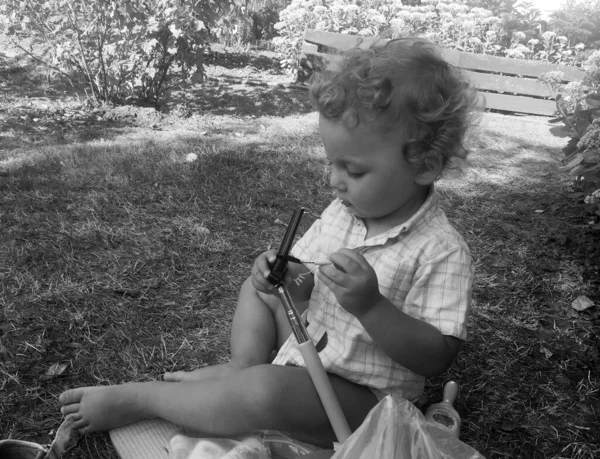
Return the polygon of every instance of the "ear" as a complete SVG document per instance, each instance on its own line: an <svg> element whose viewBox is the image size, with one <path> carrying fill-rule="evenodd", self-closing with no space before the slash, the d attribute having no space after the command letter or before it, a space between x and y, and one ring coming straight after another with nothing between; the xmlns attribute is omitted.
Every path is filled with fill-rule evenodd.
<svg viewBox="0 0 600 459"><path fill-rule="evenodd" d="M443 167L442 157L438 154L429 152L426 157L424 163L422 167L415 176L415 182L419 185L428 186L434 183L438 178L441 174Z"/></svg>

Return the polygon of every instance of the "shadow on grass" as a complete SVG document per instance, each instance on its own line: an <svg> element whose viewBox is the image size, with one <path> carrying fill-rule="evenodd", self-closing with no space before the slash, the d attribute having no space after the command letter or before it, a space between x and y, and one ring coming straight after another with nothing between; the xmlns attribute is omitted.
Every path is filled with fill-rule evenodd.
<svg viewBox="0 0 600 459"><path fill-rule="evenodd" d="M48 68L34 62L30 59L20 60L10 59L0 54L0 95L17 98L63 97L66 94L85 97L85 85L80 81L69 79L65 76L55 72Z"/></svg>
<svg viewBox="0 0 600 459"><path fill-rule="evenodd" d="M314 111L306 90L280 87L264 87L241 84L222 84L210 82L200 86L196 86L189 90L172 93L165 107L169 109L182 109L191 114L196 113L200 114L229 115L243 117L276 116L281 117L299 114L304 114Z"/></svg>
<svg viewBox="0 0 600 459"><path fill-rule="evenodd" d="M0 334L3 345L1 364L4 388L0 395L2 434L48 442L47 433L60 423L55 396L67 387L156 379L166 370L187 369L227 361L229 327L238 290L257 254L279 242L291 212L302 205L318 213L331 199L324 168L326 162L316 154L319 142L313 131L282 131L275 137L268 126L262 141L255 138L208 139L200 135L126 145L88 145L60 158L43 157L0 179L2 261L0 289L5 318ZM447 214L468 241L477 267L470 335L455 365L443 376L429 381L430 402L439 401L443 380L456 379L462 388L456 405L463 418L462 439L489 458L533 458L562 457L593 459L600 451L600 439L595 427L600 420L598 353L595 332L599 321L595 311L576 312L569 306L576 295L586 295L598 302L598 237L585 229L573 203L566 196L569 185L558 172L554 158L540 144L523 141L520 148L476 150L462 175L441 181L438 186ZM101 448L100 457L117 458L107 442L87 439L69 457L93 457L89 448ZM48 370L54 363L68 363L64 373L49 376ZM185 163L182 159L190 150L199 154L197 162Z"/></svg>
<svg viewBox="0 0 600 459"><path fill-rule="evenodd" d="M274 73L282 73L280 61L274 52L272 57L261 53L260 55L247 53L227 51L221 51L216 49L220 45L214 45L212 50L205 58L205 65L216 65L230 69L237 69L247 67L251 67L259 71Z"/></svg>

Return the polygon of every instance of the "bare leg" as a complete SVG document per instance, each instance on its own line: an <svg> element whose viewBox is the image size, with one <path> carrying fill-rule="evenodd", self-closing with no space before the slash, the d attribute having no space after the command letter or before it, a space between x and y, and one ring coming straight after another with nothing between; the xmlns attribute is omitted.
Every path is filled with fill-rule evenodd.
<svg viewBox="0 0 600 459"><path fill-rule="evenodd" d="M210 379L201 381L174 383L164 382L134 383L116 386L104 386L74 389L61 394L62 414L75 416L75 428L86 428L91 432L107 430L144 419L161 418L188 429L210 436L226 436L262 429L276 429L292 432L300 439L325 446L330 446L334 435L308 372L303 368L272 365L256 365L236 372L224 379ZM329 376L352 430L358 427L377 400L370 390L347 381L337 376Z"/></svg>
<svg viewBox="0 0 600 459"><path fill-rule="evenodd" d="M199 381L211 378L222 378L236 371L250 366L267 363L273 350L279 348L291 333L291 329L288 322L283 308L277 296L264 294L255 290L248 278L243 284L241 288L231 330L231 361L225 364L201 368L189 372L181 371L165 373L164 380L173 382L192 381ZM307 304L296 305L300 311L306 310Z"/></svg>

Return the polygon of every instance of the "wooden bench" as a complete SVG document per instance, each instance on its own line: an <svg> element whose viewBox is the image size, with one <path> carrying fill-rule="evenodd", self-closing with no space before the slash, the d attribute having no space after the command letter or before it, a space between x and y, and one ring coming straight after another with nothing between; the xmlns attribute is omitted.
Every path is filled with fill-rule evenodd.
<svg viewBox="0 0 600 459"><path fill-rule="evenodd" d="M554 117L556 110L555 95L548 85L538 80L539 76L547 72L559 70L564 73L563 83L582 80L585 74L582 70L572 66L556 65L541 61L508 58L464 52L443 48L442 55L445 60L455 66L460 67L485 99L485 109ZM355 47L365 48L377 41L382 44L388 41L375 38L333 33L308 29L305 33L296 84L306 84L314 72L332 67L340 58L338 52Z"/></svg>

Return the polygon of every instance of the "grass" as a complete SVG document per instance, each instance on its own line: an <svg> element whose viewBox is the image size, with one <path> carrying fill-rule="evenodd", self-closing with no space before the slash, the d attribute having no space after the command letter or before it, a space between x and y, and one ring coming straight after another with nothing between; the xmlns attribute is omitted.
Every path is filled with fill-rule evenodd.
<svg viewBox="0 0 600 459"><path fill-rule="evenodd" d="M152 380L171 370L193 368L227 361L230 324L239 288L258 252L279 244L291 212L302 205L318 214L331 199L314 113L285 111L285 116L233 117L209 112L155 129L95 122L78 136L78 124L66 125L69 136L22 137L14 97L0 102L4 125L10 127L10 144L0 154L0 262L0 436L49 443L61 419L57 397L66 387ZM589 459L600 456L600 422L598 326L600 242L597 234L587 230L583 213L568 196L572 184L556 170L566 138L557 138L543 119L486 114L468 142L472 152L467 164L438 183L443 204L455 226L466 236L478 268L468 340L448 374L428 382L429 403L439 401L444 380L455 379L462 388L456 406L463 419L461 438L488 458L554 458ZM106 435L99 434L84 438L68 456L117 458ZM582 313L571 308L572 301L580 295L589 296L597 305ZM187 153L197 153L197 162L185 162ZM289 99L302 99L302 93L292 92Z"/></svg>

